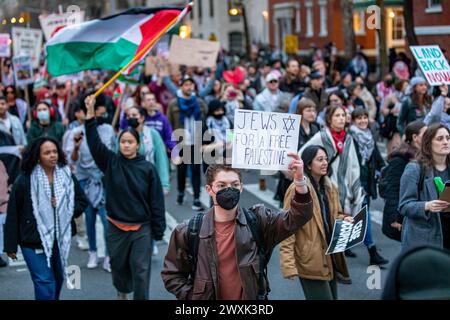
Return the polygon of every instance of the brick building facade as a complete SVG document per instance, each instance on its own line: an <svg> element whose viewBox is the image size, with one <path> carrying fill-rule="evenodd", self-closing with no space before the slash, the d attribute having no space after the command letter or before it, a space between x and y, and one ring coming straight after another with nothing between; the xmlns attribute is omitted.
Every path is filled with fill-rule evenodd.
<svg viewBox="0 0 450 320"><path fill-rule="evenodd" d="M284 49L284 36L292 34L298 37L300 55L305 54L310 51L312 45L322 48L331 41L335 43L339 52L343 54L344 46L343 27L345 23L342 16L340 0L269 0L269 32L271 45L278 49ZM450 0L414 0L414 22L419 44L439 44L441 48L446 49L448 55L450 51ZM368 7L376 3L372 0L354 0L353 11L353 19L356 41L359 47L370 57L376 58L379 53L379 42L376 29L370 26L371 18L375 16L373 11L367 11ZM387 48L394 48L398 51L408 51L405 33L405 25L403 13L403 0L386 0L385 5L385 11L386 21L385 25L387 38Z"/></svg>

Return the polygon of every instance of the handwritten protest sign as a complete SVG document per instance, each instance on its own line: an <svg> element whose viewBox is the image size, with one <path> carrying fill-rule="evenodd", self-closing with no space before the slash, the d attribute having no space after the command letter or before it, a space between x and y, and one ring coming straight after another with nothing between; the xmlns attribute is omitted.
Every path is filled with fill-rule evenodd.
<svg viewBox="0 0 450 320"><path fill-rule="evenodd" d="M218 42L209 41L197 39L181 39L180 37L174 36L170 47L169 56L169 61L173 64L211 68L215 66L220 47L220 43Z"/></svg>
<svg viewBox="0 0 450 320"><path fill-rule="evenodd" d="M166 69L170 76L171 75L172 75L178 72L179 72L179 67L178 65L174 65L170 63L165 59L163 57L155 56L149 56L145 58L145 74L146 76L158 74L158 72L162 69Z"/></svg>
<svg viewBox="0 0 450 320"><path fill-rule="evenodd" d="M10 57L11 53L10 46L11 43L10 36L8 33L0 33L0 57Z"/></svg>
<svg viewBox="0 0 450 320"><path fill-rule="evenodd" d="M50 39L56 29L66 26L82 23L84 20L84 15L85 15L84 11L76 11L74 12L70 12L58 14L42 15L39 16L39 20L46 40Z"/></svg>
<svg viewBox="0 0 450 320"><path fill-rule="evenodd" d="M446 58L442 52L439 46L435 45L430 46L409 46L415 58L426 78L428 82L431 86L438 86L444 84L450 84L450 67Z"/></svg>
<svg viewBox="0 0 450 320"><path fill-rule="evenodd" d="M354 218L354 223L347 222L343 220L337 220L334 226L330 244L328 248L326 253L327 255L342 252L363 242L366 234L367 229L368 215L367 210L367 206L364 206L358 213Z"/></svg>
<svg viewBox="0 0 450 320"><path fill-rule="evenodd" d="M237 109L235 111L234 132L233 136L232 167L237 168L271 170L287 170L289 164L291 159L287 154L289 151L298 152L298 139L301 117L300 115L256 111Z"/></svg>
<svg viewBox="0 0 450 320"><path fill-rule="evenodd" d="M39 68L39 62L42 46L42 31L38 29L33 29L18 27L13 27L12 32L13 50L15 56L29 56L31 59L33 68Z"/></svg>
<svg viewBox="0 0 450 320"><path fill-rule="evenodd" d="M31 58L28 56L20 56L16 57L13 57L12 59L14 74L15 81L17 86L25 86L29 84L34 82L33 79L33 69L31 61Z"/></svg>

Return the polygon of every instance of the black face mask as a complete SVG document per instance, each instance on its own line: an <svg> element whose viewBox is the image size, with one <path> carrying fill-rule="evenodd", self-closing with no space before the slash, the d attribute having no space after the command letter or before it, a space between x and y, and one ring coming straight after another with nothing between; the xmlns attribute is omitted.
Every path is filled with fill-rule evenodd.
<svg viewBox="0 0 450 320"><path fill-rule="evenodd" d="M102 116L103 117L96 117L96 118L98 125L101 125L107 123L108 118L107 120L107 118Z"/></svg>
<svg viewBox="0 0 450 320"><path fill-rule="evenodd" d="M221 120L223 118L224 114L213 114L213 117L218 120Z"/></svg>
<svg viewBox="0 0 450 320"><path fill-rule="evenodd" d="M238 203L240 199L240 190L235 188L229 187L223 189L216 193L216 200L218 205L222 208L226 210L230 210L237 206Z"/></svg>
<svg viewBox="0 0 450 320"><path fill-rule="evenodd" d="M132 127L132 128L136 129L139 125L138 119L134 118L131 118L127 120L128 126Z"/></svg>

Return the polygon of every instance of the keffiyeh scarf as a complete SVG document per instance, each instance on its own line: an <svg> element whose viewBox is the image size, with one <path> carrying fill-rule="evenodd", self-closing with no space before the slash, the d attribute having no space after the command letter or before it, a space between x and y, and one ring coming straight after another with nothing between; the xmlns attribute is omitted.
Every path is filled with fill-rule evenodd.
<svg viewBox="0 0 450 320"><path fill-rule="evenodd" d="M360 154L361 154L362 158L362 165L365 165L369 160L374 150L375 143L371 132L370 129L365 130L361 130L361 129L354 125L353 124L350 128L350 129L358 145Z"/></svg>
<svg viewBox="0 0 450 320"><path fill-rule="evenodd" d="M62 167L56 167L54 171L53 182L54 196L56 199L56 208L52 208L52 190L47 176L42 167L38 164L34 169L31 175L31 193L33 213L37 222L37 227L42 243L47 260L48 267L51 267L51 257L55 239L56 240L60 251L62 267L65 275L71 241L71 221L74 213L75 197L74 183L68 166Z"/></svg>

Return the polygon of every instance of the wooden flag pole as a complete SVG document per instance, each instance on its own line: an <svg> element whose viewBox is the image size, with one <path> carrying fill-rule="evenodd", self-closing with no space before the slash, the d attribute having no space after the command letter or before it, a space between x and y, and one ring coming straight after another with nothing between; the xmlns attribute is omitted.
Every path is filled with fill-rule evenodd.
<svg viewBox="0 0 450 320"><path fill-rule="evenodd" d="M72 79L70 82L70 88L68 94L66 103L64 107L64 112L67 120L68 119L69 119L70 104L72 99L73 81Z"/></svg>
<svg viewBox="0 0 450 320"><path fill-rule="evenodd" d="M178 20L180 16L178 16L172 20L170 24L169 24L162 30L158 33L156 37L151 40L144 48L140 50L136 56L132 59L119 71L108 81L100 88L94 94L96 98L100 93L101 93L112 83L133 63L137 60L139 60L144 53L163 35L167 32L167 30L173 26ZM189 9L192 7L193 3L192 2L188 4Z"/></svg>
<svg viewBox="0 0 450 320"><path fill-rule="evenodd" d="M24 91L25 95L25 99L28 105L27 112L28 120L31 124L32 116L32 112L31 108L32 108L29 94L28 89L28 85L25 85Z"/></svg>
<svg viewBox="0 0 450 320"><path fill-rule="evenodd" d="M126 84L123 92L119 100L119 102L116 108L112 122L112 126L114 129L119 119L119 116L122 109L122 106L124 98L128 90L129 85L127 84Z"/></svg>

